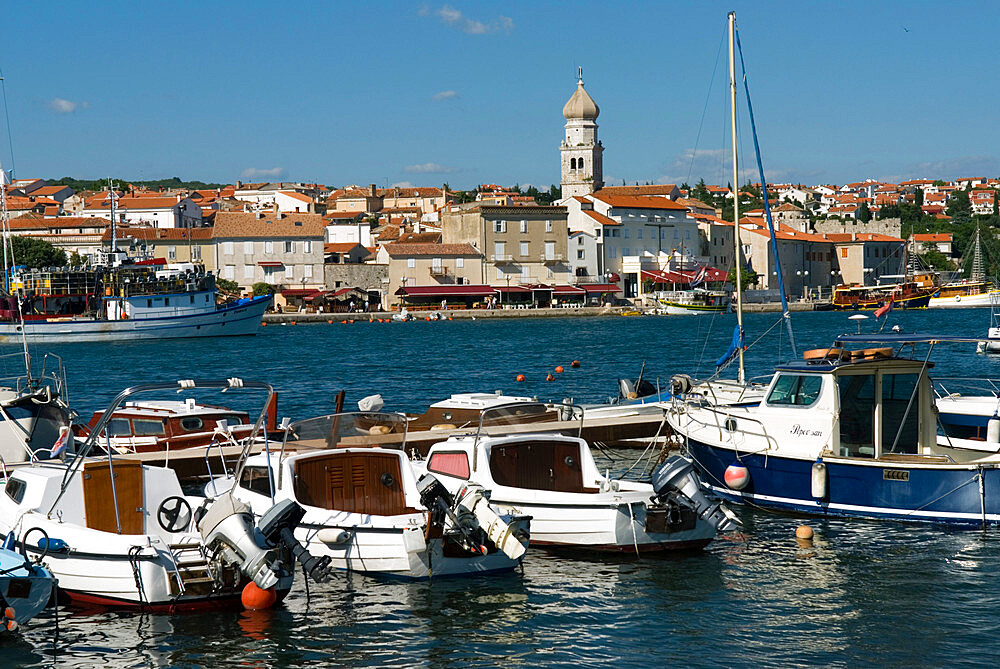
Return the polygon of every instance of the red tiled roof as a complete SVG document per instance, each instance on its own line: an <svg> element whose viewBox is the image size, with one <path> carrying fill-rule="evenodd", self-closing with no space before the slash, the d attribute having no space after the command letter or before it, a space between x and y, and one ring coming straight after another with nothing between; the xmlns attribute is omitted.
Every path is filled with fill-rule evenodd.
<svg viewBox="0 0 1000 669"><path fill-rule="evenodd" d="M950 242L954 239L951 233L930 233L926 234L913 234L912 237L914 241L923 242Z"/></svg>
<svg viewBox="0 0 1000 669"><path fill-rule="evenodd" d="M582 210L582 212L600 224L608 226L620 226L621 223L604 215L592 210Z"/></svg>
<svg viewBox="0 0 1000 669"><path fill-rule="evenodd" d="M405 244L401 243L391 243L383 246L390 256L475 256L482 255L471 245L466 243L454 244L414 243Z"/></svg>
<svg viewBox="0 0 1000 669"><path fill-rule="evenodd" d="M219 212L215 215L214 238L272 238L295 237L323 237L325 233L325 224L320 214L288 213L278 215L273 212L268 212L257 219L257 214L248 212Z"/></svg>
<svg viewBox="0 0 1000 669"><path fill-rule="evenodd" d="M679 204L665 197L652 196L612 195L602 195L599 190L593 197L615 208L631 208L672 210L685 211L688 209L683 205Z"/></svg>

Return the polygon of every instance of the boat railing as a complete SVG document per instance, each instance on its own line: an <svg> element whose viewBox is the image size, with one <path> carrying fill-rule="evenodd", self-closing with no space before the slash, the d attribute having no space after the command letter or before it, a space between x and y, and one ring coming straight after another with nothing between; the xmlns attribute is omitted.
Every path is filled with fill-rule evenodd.
<svg viewBox="0 0 1000 669"><path fill-rule="evenodd" d="M503 435L510 430L504 429L516 426L529 426L534 423L566 422L570 424L561 433L579 438L582 433L585 412L584 407L567 402L549 405L542 402L512 402L483 410L480 415L475 437L476 446L482 435L494 436Z"/></svg>
<svg viewBox="0 0 1000 669"><path fill-rule="evenodd" d="M711 405L699 407L713 414L716 418L715 422L711 423L697 419L690 411L687 413L689 421L699 424L705 427L715 428L719 430L720 440L728 436L728 440L732 442L737 453L739 452L734 435L738 433L743 436L762 437L767 445L765 448L754 451L746 451L746 453L754 453L778 448L778 441L768 433L766 426L761 420L742 413L736 414ZM760 426L760 432L755 432L740 428L740 421L752 423Z"/></svg>
<svg viewBox="0 0 1000 669"><path fill-rule="evenodd" d="M990 396L1000 399L1000 379L985 377L942 377L931 379L935 395L939 399L951 397Z"/></svg>
<svg viewBox="0 0 1000 669"><path fill-rule="evenodd" d="M50 516L55 511L74 476L97 445L99 439L104 438L106 455L109 466L113 468L114 450L110 445L110 438L108 424L116 412L128 399L140 394L171 391L180 392L189 392L195 390L212 390L224 393L241 391L266 393L266 399L248 436L240 440L242 451L234 467L233 478L238 480L250 450L264 426L268 415L268 408L275 399L275 391L269 383L254 381L246 381L238 377L233 377L226 379L182 379L175 382L165 382L142 384L126 388L118 393L101 415L84 442L75 452L72 459L67 463L59 493L52 502L46 514ZM111 493L115 495L115 478L111 476Z"/></svg>
<svg viewBox="0 0 1000 669"><path fill-rule="evenodd" d="M323 443L320 447L330 448L355 446L362 447L375 445L384 446L406 450L408 425L409 421L404 414L392 412L344 412L320 416L289 423L284 431L284 435L279 454L279 461L284 458L286 449L294 449L295 442L313 442L310 447Z"/></svg>

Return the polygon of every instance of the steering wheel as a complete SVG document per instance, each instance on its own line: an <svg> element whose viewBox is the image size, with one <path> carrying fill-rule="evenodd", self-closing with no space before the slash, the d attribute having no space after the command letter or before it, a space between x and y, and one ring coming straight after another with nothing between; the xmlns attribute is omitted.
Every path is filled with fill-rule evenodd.
<svg viewBox="0 0 1000 669"><path fill-rule="evenodd" d="M172 496L163 500L159 506L157 512L157 521L161 528L168 532L174 533L182 531L189 526L192 518L192 510L190 505L187 500L180 496Z"/></svg>

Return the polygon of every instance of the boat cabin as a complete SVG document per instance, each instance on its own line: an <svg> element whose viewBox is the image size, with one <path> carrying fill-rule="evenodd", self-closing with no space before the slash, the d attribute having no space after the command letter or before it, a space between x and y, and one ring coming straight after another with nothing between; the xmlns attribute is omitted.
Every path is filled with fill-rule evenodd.
<svg viewBox="0 0 1000 669"><path fill-rule="evenodd" d="M119 452L145 452L208 445L216 429L224 422L237 435L251 427L248 413L217 406L196 403L192 398L185 401L141 402L130 402L115 411L107 426L108 436L112 447ZM77 426L78 436L85 437L103 416L102 410L94 413L87 426ZM97 442L103 446L103 439Z"/></svg>
<svg viewBox="0 0 1000 669"><path fill-rule="evenodd" d="M748 410L747 416L755 425L747 425L736 412L725 418L722 430L735 431L734 420L742 430L759 433L771 445L780 440L783 453L812 457L826 455L877 459L930 454L936 442L936 425L931 384L927 373L932 365L923 361L895 357L891 348L868 349L856 351L834 348L806 352L807 358L778 367L759 405Z"/></svg>

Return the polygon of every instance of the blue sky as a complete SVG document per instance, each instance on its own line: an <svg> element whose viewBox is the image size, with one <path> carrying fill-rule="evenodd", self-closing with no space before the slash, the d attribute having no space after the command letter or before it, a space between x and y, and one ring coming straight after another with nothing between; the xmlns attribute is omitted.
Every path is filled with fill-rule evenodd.
<svg viewBox="0 0 1000 669"><path fill-rule="evenodd" d="M5 8L0 29L0 67L4 76L17 176L119 176L141 180L173 176L210 181L286 179L341 185L355 183L471 186L485 182L545 185L559 181L558 147L563 131L562 106L574 90L576 66L583 66L587 89L599 104L606 182L727 180L726 67L723 43L727 10L737 11L768 181L836 182L873 178L992 176L1000 174L1000 135L993 130L1000 92L996 82L998 13L992 3L665 2L618 4L580 0L575 2L439 3L15 3ZM0 134L0 161L12 164L6 137Z"/></svg>

